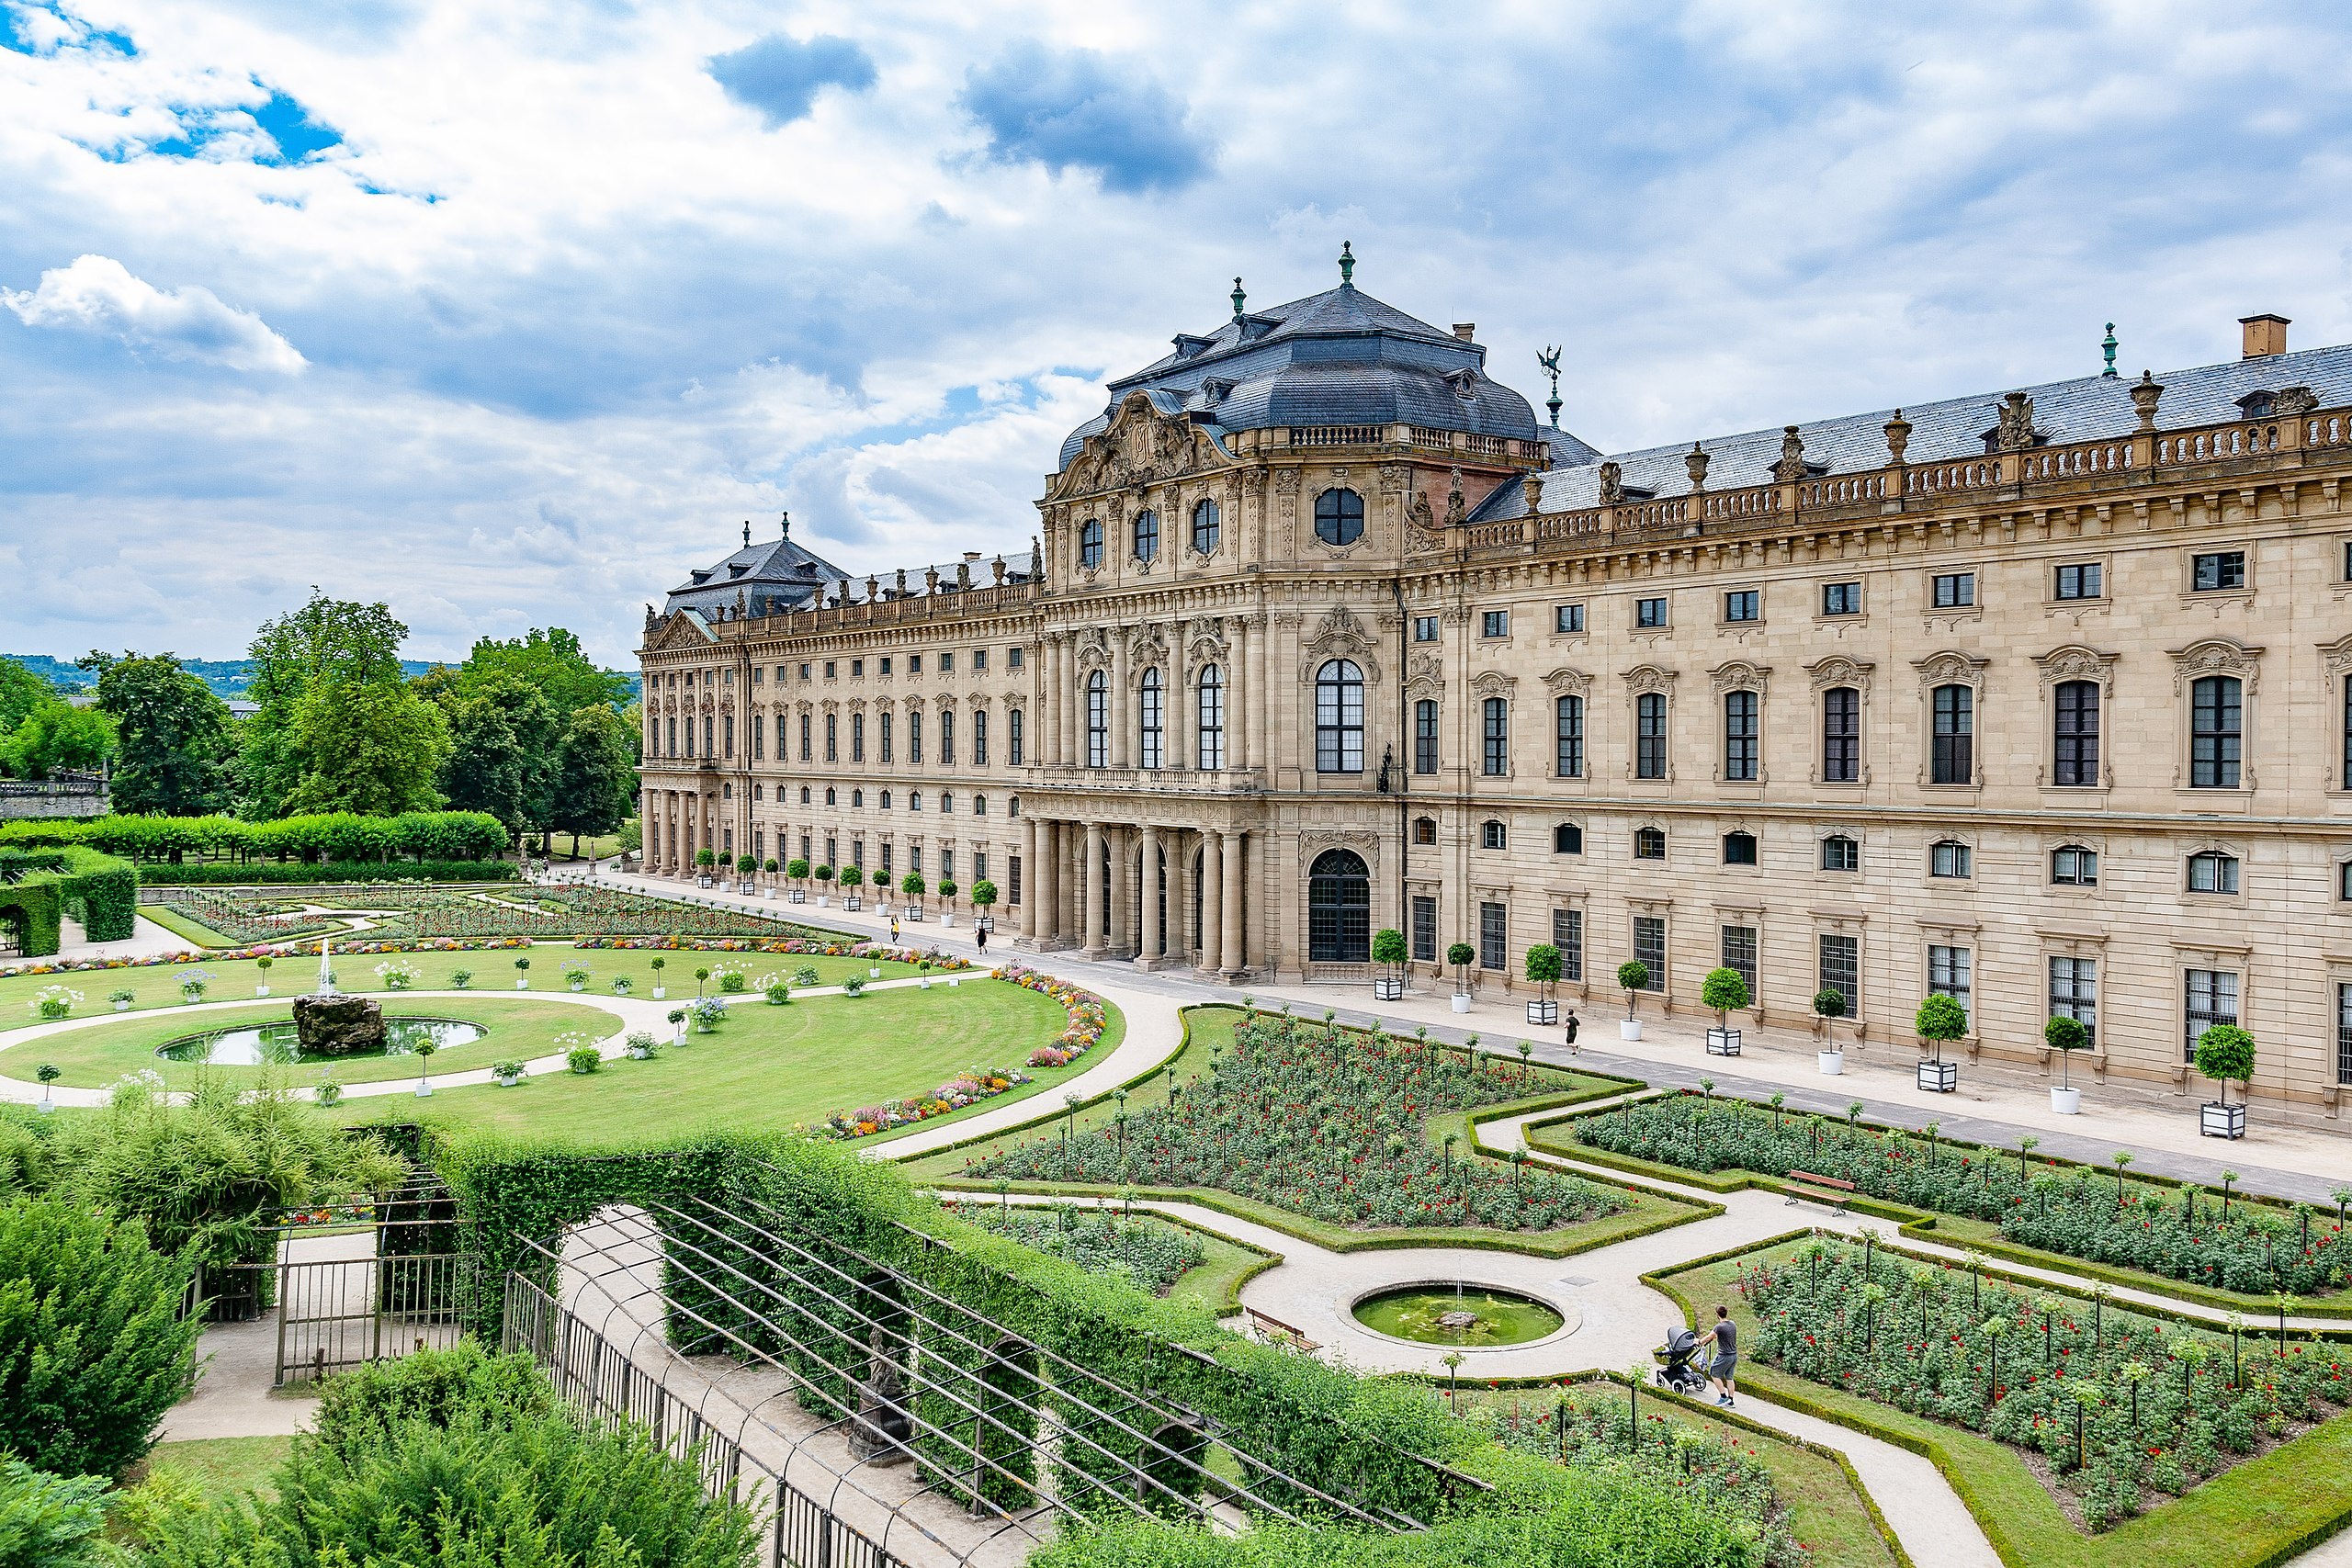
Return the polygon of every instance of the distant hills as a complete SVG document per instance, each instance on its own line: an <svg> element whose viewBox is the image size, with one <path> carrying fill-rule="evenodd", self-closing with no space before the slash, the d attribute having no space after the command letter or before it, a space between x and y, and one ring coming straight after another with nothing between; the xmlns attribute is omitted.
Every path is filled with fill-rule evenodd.
<svg viewBox="0 0 2352 1568"><path fill-rule="evenodd" d="M243 698L254 671L252 660L218 660L181 659L181 664L223 699ZM4 658L17 662L66 693L94 686L94 678L71 661L36 654L0 654ZM424 672L438 661L402 660L403 673L412 677ZM619 671L628 682L632 698L641 694L640 678L636 671Z"/></svg>

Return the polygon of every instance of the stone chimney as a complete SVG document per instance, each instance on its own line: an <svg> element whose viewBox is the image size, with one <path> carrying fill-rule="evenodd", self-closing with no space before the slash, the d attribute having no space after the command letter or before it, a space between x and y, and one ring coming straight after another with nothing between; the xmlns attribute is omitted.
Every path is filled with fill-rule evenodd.
<svg viewBox="0 0 2352 1568"><path fill-rule="evenodd" d="M2243 358L2247 359L2281 355L2287 351L2287 330L2291 321L2282 316L2265 313L2240 318L2243 333Z"/></svg>
<svg viewBox="0 0 2352 1568"><path fill-rule="evenodd" d="M1452 327L1453 333L1458 340L1467 343L1475 340L1476 324L1472 322L1454 322Z"/></svg>

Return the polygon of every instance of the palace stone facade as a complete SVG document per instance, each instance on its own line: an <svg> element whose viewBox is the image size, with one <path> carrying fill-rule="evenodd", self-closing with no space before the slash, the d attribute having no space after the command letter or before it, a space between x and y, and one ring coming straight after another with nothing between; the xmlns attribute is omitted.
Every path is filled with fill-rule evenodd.
<svg viewBox="0 0 2352 1568"><path fill-rule="evenodd" d="M1555 942L1591 1018L1611 1015L1618 964L1639 956L1655 977L1644 1010L1695 1010L1702 975L1726 964L1751 976L1758 1021L1807 1023L1824 988L1851 1003L1837 1035L1904 1043L1922 996L1950 990L1970 1008L1973 1055L2047 1067L2041 1026L2055 1011L2090 1022L2096 1045L2075 1070L2205 1092L2186 1063L2196 1032L2234 1019L2260 1043L2256 1096L2334 1115L2352 1058L2352 348L2286 352L2284 320L2247 319L2241 359L2134 380L2110 375L1604 457L1489 378L1469 325L1441 332L1342 283L1324 295L1232 318L1112 387L1104 413L1072 434L1046 484L1033 555L856 578L781 539L746 548L680 589L645 630L644 845L652 869L692 877L696 849L956 883L995 882L1000 933L1225 979L1364 980L1373 931L1403 931L1424 977L1464 942L1482 991L1515 990L1529 945Z"/></svg>

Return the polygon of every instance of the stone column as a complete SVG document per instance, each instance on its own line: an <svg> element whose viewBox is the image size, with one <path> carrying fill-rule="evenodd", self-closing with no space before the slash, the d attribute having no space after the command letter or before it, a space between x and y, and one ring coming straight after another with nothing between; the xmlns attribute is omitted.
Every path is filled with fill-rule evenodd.
<svg viewBox="0 0 2352 1568"><path fill-rule="evenodd" d="M1135 951L1135 933L1131 908L1135 885L1127 853L1132 830L1123 827L1114 827L1109 831L1111 863L1108 895L1110 901L1111 931L1110 946L1114 953Z"/></svg>
<svg viewBox="0 0 2352 1568"><path fill-rule="evenodd" d="M1044 836L1043 826L1038 818L1032 817L1027 819L1023 848L1024 870L1029 885L1025 889L1022 913L1022 933L1033 945L1041 936L1040 915L1043 860L1039 851Z"/></svg>
<svg viewBox="0 0 2352 1568"><path fill-rule="evenodd" d="M1123 769L1131 765L1131 739L1132 716L1129 684L1131 672L1130 657L1124 627L1114 631L1114 639L1109 693L1110 761L1112 765Z"/></svg>
<svg viewBox="0 0 2352 1568"><path fill-rule="evenodd" d="M1162 931L1159 905L1163 886L1159 864L1160 841L1157 827L1147 823L1140 830L1140 929L1137 965L1148 968L1159 961Z"/></svg>
<svg viewBox="0 0 2352 1568"><path fill-rule="evenodd" d="M1081 946L1088 958L1098 958L1103 951L1102 929L1107 893L1102 874L1102 853L1104 843L1104 829L1101 823L1090 822L1085 827L1082 876L1085 892L1081 919Z"/></svg>
<svg viewBox="0 0 2352 1568"><path fill-rule="evenodd" d="M1229 636L1227 677L1227 750L1229 767L1245 770L1252 765L1250 710L1260 701L1248 678L1246 652L1250 627L1246 618L1228 618Z"/></svg>
<svg viewBox="0 0 2352 1568"><path fill-rule="evenodd" d="M1251 694L1248 719L1251 760L1254 765L1269 769L1279 765L1280 749L1275 746L1272 733L1282 707L1271 685L1268 673L1272 628L1270 620L1261 619L1250 626L1247 646L1248 682ZM1266 730L1261 747L1257 731Z"/></svg>
<svg viewBox="0 0 2352 1568"><path fill-rule="evenodd" d="M1082 766L1084 747L1083 698L1083 674L1075 636L1066 636L1064 639L1060 701L1063 751L1057 761L1062 767Z"/></svg>
<svg viewBox="0 0 2352 1568"><path fill-rule="evenodd" d="M1244 834L1237 830L1224 834L1222 848L1223 863L1221 875L1222 912L1221 957L1220 971L1229 978L1238 978L1246 965L1243 917Z"/></svg>
<svg viewBox="0 0 2352 1568"><path fill-rule="evenodd" d="M1203 833L1200 953L1197 967L1205 972L1216 972L1223 967L1222 923L1223 919L1222 868L1223 835L1216 829L1205 829Z"/></svg>
<svg viewBox="0 0 2352 1568"><path fill-rule="evenodd" d="M1047 767L1058 761L1059 712L1057 683L1059 676L1059 637L1050 632L1040 640L1033 701L1030 705L1033 729L1029 739L1033 761Z"/></svg>
<svg viewBox="0 0 2352 1568"><path fill-rule="evenodd" d="M1198 716L1189 691L1187 657L1184 642L1186 623L1180 617L1169 623L1169 688L1164 697L1163 724L1168 766L1180 769L1193 767L1196 752L1193 727Z"/></svg>

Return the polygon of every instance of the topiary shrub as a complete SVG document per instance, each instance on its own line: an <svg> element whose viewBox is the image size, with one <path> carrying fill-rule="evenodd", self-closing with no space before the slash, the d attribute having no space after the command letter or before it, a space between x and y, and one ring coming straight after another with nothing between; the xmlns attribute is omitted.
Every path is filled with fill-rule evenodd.
<svg viewBox="0 0 2352 1568"><path fill-rule="evenodd" d="M142 1227L90 1213L63 1201L20 1199L0 1207L0 1450L58 1474L119 1477L153 1446L161 1418L192 1387L198 1317L179 1312L193 1271L186 1259L154 1252Z"/></svg>
<svg viewBox="0 0 2352 1568"><path fill-rule="evenodd" d="M1953 997L1939 993L1922 999L1915 1017L1915 1029L1921 1039L1931 1045L1933 1060L1939 1062L1941 1047L1946 1043L1964 1038L1970 1029L1967 1010Z"/></svg>
<svg viewBox="0 0 2352 1568"><path fill-rule="evenodd" d="M1628 1000L1627 1020L1636 1017L1636 1002L1638 993L1649 987L1652 976L1648 965L1642 961L1633 960L1620 965L1616 973L1616 983L1626 993Z"/></svg>
<svg viewBox="0 0 2352 1568"><path fill-rule="evenodd" d="M1741 973L1728 967L1719 967L1709 972L1702 980L1701 998L1702 1005L1714 1012L1718 1029L1727 1027L1727 1012L1747 1009L1752 1000L1748 986Z"/></svg>
<svg viewBox="0 0 2352 1568"><path fill-rule="evenodd" d="M2228 1104L2228 1085L2234 1080L2242 1085L2249 1083L2256 1062L2256 1041L2248 1032L2235 1024L2222 1024L2210 1027L2198 1037L2193 1062L2200 1075L2215 1081L2221 1088L2221 1104Z"/></svg>
<svg viewBox="0 0 2352 1568"><path fill-rule="evenodd" d="M2091 1040L2087 1028L2077 1019L2066 1016L2058 1016L2048 1019L2044 1030L2045 1043L2059 1054L2062 1066L2062 1088L2070 1087L2067 1069L2071 1054L2090 1047Z"/></svg>

